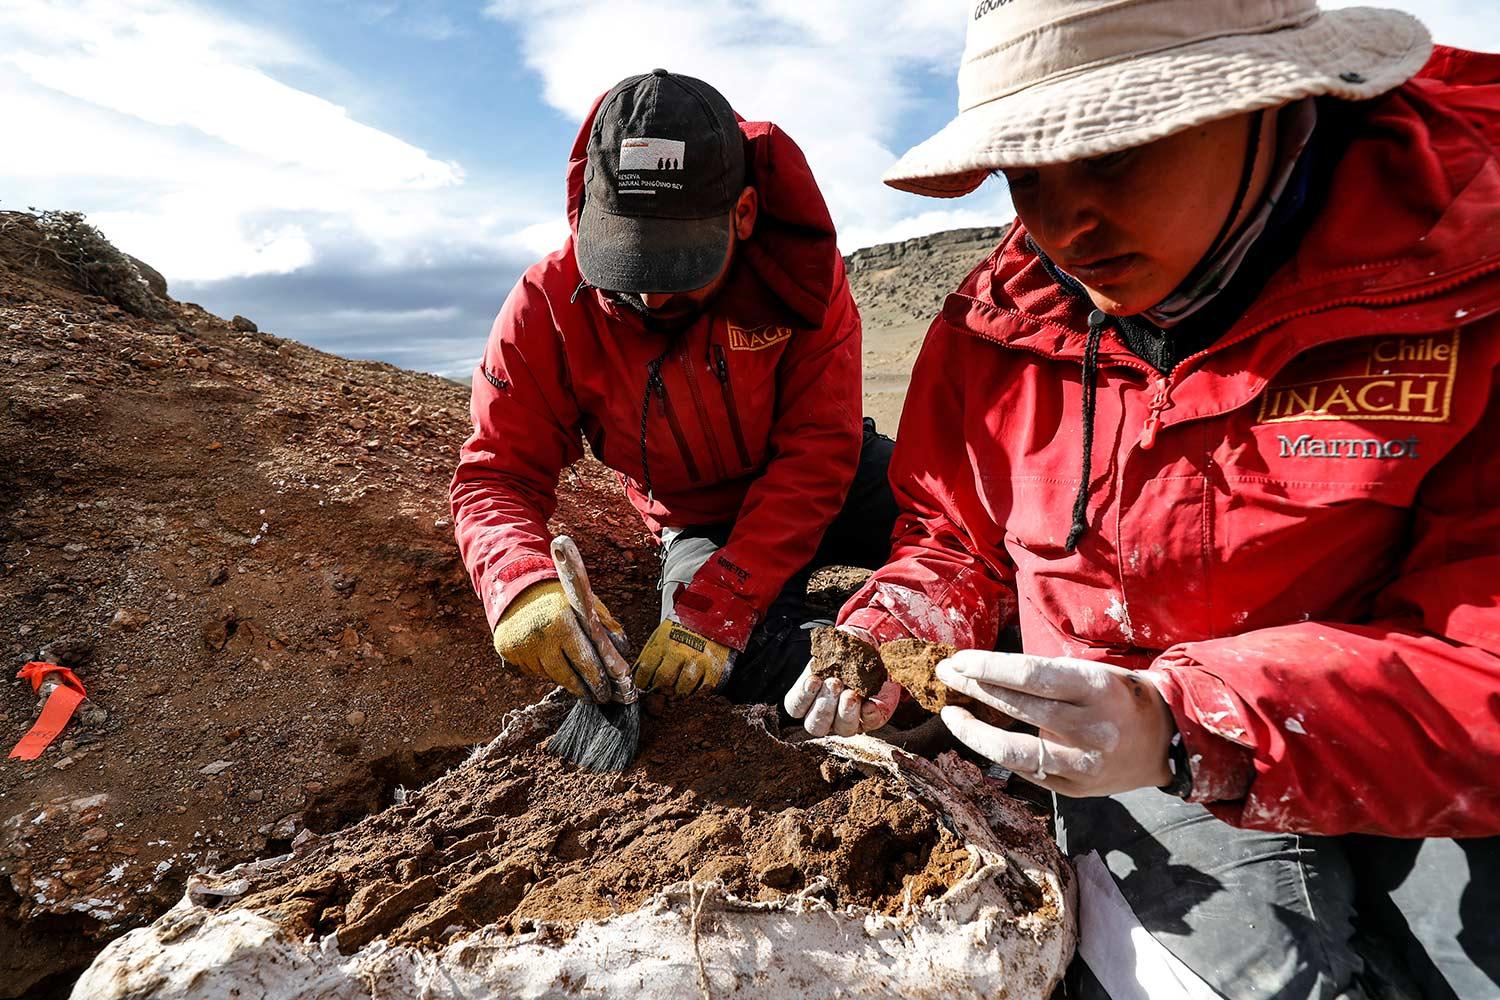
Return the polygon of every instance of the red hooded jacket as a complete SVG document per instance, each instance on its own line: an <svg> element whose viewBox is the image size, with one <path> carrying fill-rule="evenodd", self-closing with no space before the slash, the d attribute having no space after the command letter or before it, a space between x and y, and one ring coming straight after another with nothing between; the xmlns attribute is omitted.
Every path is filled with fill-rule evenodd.
<svg viewBox="0 0 1500 1000"><path fill-rule="evenodd" d="M676 614L685 626L740 650L785 582L811 558L852 483L861 443L861 329L826 206L800 148L773 124L742 122L749 182L759 191L759 213L753 237L741 244L729 284L692 329L673 335L647 330L638 315L582 282L572 241L525 272L495 321L472 390L473 434L464 445L451 489L456 538L492 629L512 599L531 584L555 577L546 525L555 508L555 486L561 470L582 455L584 438L596 457L620 473L629 497L652 530L735 522L729 542L676 597ZM568 169L568 214L575 238L583 200L587 142L597 103L575 141Z"/></svg>
<svg viewBox="0 0 1500 1000"><path fill-rule="evenodd" d="M999 628L1018 622L1025 652L1102 661L1152 671L1188 744L1196 799L1238 826L1328 834L1356 831L1407 837L1500 834L1500 358L1500 59L1441 49L1421 78L1366 106L1356 138L1336 168L1331 194L1295 253L1221 339L1162 378L1106 329L1100 354L1088 530L1073 553L1065 548L1081 473L1081 374L1089 309L1051 281L1018 226L947 302L928 335L914 373L891 470L902 515L892 557L840 615L885 640L910 635L972 648L994 648Z"/></svg>

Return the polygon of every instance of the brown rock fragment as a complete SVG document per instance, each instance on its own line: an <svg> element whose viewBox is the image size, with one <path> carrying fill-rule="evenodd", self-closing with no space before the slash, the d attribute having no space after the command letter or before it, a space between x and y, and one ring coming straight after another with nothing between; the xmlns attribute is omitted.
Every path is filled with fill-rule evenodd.
<svg viewBox="0 0 1500 1000"><path fill-rule="evenodd" d="M883 644L880 649L880 657L888 674L913 696L924 709L937 714L946 705L972 705L972 699L949 688L935 677L936 664L958 652L953 646L914 639L903 639Z"/></svg>
<svg viewBox="0 0 1500 1000"><path fill-rule="evenodd" d="M345 923L338 933L341 947L352 950L391 930L405 920L410 911L431 901L438 895L436 881L430 876L426 876L398 890L389 883L373 883L355 894L345 912Z"/></svg>
<svg viewBox="0 0 1500 1000"><path fill-rule="evenodd" d="M878 652L868 644L845 632L833 627L822 627L812 631L812 674L818 677L838 677L846 687L855 691L862 697L869 697L878 692L887 679L887 671Z"/></svg>

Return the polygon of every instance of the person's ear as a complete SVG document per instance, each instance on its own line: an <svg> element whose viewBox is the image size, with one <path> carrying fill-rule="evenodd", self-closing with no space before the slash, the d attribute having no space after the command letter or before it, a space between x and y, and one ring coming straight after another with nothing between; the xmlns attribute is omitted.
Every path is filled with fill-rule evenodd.
<svg viewBox="0 0 1500 1000"><path fill-rule="evenodd" d="M758 215L758 191L753 187L747 186L743 191L734 209L733 216L735 234L739 240L748 240L753 233Z"/></svg>

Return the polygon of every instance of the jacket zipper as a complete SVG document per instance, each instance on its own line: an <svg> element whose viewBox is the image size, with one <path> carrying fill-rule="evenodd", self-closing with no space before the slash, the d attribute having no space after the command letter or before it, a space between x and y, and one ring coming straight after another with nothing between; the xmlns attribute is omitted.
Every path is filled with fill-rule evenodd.
<svg viewBox="0 0 1500 1000"><path fill-rule="evenodd" d="M752 464L741 426L736 404L725 351L721 344L713 344L714 369L720 383L733 439L742 467L748 469Z"/></svg>
<svg viewBox="0 0 1500 1000"><path fill-rule="evenodd" d="M661 361L656 361L650 365L648 379L648 391L654 391L658 397L662 414L667 422L691 481L698 482L701 478L698 467L689 450L684 433L669 399L664 379L661 373Z"/></svg>
<svg viewBox="0 0 1500 1000"><path fill-rule="evenodd" d="M680 355L680 362L690 389L690 393L703 435L708 445L711 460L718 478L722 480L728 478L728 472L718 448L716 440L710 429L706 410L693 369L693 364L688 353L685 349Z"/></svg>
<svg viewBox="0 0 1500 1000"><path fill-rule="evenodd" d="M1153 392L1150 398L1148 411L1139 441L1139 447L1143 450L1151 450L1154 446L1158 432L1162 424L1162 412L1170 406L1170 398L1174 383L1170 376L1156 378L1152 386Z"/></svg>

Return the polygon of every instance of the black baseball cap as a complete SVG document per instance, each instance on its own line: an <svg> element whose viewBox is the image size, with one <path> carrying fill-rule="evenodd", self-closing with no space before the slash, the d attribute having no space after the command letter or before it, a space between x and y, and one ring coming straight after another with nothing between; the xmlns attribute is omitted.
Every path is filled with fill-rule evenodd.
<svg viewBox="0 0 1500 1000"><path fill-rule="evenodd" d="M729 251L732 211L746 183L744 141L732 108L718 91L700 80L659 69L617 83L601 103L590 133L584 200L575 251L582 276L590 285L609 291L663 294L692 291L707 285L721 270Z"/></svg>

